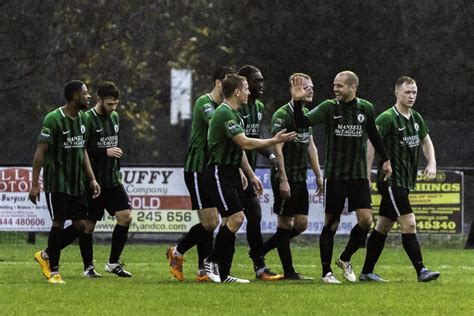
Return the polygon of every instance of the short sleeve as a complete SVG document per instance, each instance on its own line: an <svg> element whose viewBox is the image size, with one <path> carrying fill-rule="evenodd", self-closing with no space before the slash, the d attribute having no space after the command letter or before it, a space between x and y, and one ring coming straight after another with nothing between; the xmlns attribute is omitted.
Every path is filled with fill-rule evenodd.
<svg viewBox="0 0 474 316"><path fill-rule="evenodd" d="M210 119L213 117L215 110L212 104L210 103L204 103L201 108L201 112L205 122L208 124L209 124Z"/></svg>
<svg viewBox="0 0 474 316"><path fill-rule="evenodd" d="M416 121L419 126L418 132L420 139L420 140L424 140L427 135L429 134L429 129L426 123L419 113L417 113L417 119ZM415 127L416 129L416 126Z"/></svg>
<svg viewBox="0 0 474 316"><path fill-rule="evenodd" d="M219 118L215 118L222 122L223 122L224 127L225 131L227 137L232 137L244 132L244 130L241 124L239 116L234 114L230 111L224 111L219 114L221 114Z"/></svg>
<svg viewBox="0 0 474 316"><path fill-rule="evenodd" d="M50 112L45 118L43 122L42 128L38 138L38 143L54 144L54 133L57 127L57 125L52 114Z"/></svg>
<svg viewBox="0 0 474 316"><path fill-rule="evenodd" d="M377 127L382 138L385 138L388 133L389 133L391 129L390 120L389 116L384 113L382 113L376 118L375 123Z"/></svg>
<svg viewBox="0 0 474 316"><path fill-rule="evenodd" d="M282 115L280 111L276 111L272 118L271 125L271 132L272 134L276 134L285 128L286 128L285 125L286 123L284 115Z"/></svg>

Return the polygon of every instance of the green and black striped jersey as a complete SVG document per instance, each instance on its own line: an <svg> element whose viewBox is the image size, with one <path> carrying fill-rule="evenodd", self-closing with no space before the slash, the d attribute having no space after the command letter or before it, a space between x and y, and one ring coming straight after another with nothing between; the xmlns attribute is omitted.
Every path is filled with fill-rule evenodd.
<svg viewBox="0 0 474 316"><path fill-rule="evenodd" d="M198 98L195 103L193 111L193 115L191 136L191 140L185 160L184 172L203 172L207 164L207 137L209 122L213 115L218 105L212 98L209 93Z"/></svg>
<svg viewBox="0 0 474 316"><path fill-rule="evenodd" d="M107 156L106 148L119 147L119 114L115 111L108 115L102 115L96 112L95 108L92 108L85 113L87 133L88 137L87 144L87 149L93 171L97 181L102 188L109 188L120 184L121 182L119 158Z"/></svg>
<svg viewBox="0 0 474 316"><path fill-rule="evenodd" d="M222 103L216 110L209 126L208 136L209 158L208 165L222 165L240 167L243 151L240 146L233 142L231 138L234 136L244 132L244 124L240 115L239 112L233 109L227 103Z"/></svg>
<svg viewBox="0 0 474 316"><path fill-rule="evenodd" d="M312 134L312 127L300 128L297 131L297 136L293 141L284 143L283 148L284 164L287 177L289 182L305 182L307 177L308 146L309 146L310 137ZM271 129L272 134L276 134L283 129L287 129L287 132L295 131L294 114L293 107L291 102L279 108L272 116ZM303 113L307 113L309 109L303 107ZM275 176L272 168L272 177L276 177Z"/></svg>
<svg viewBox="0 0 474 316"><path fill-rule="evenodd" d="M409 119L403 115L394 106L379 115L375 121L380 133L390 160L393 173L389 179L388 184L393 186L397 186L413 190L416 180L420 145L429 132L427 125L419 113L411 109ZM378 165L378 181L383 180L384 174L382 170L382 161Z"/></svg>
<svg viewBox="0 0 474 316"><path fill-rule="evenodd" d="M259 100L255 100L255 103L251 104L245 104L240 107L239 111L244 122L245 131L245 135L250 138L260 138L260 130L262 117L264 108L264 104ZM247 150L246 153L250 167L255 171L257 160L257 150Z"/></svg>
<svg viewBox="0 0 474 316"><path fill-rule="evenodd" d="M84 150L86 139L86 130L84 114L81 110L75 119L72 119L65 114L61 107L47 114L44 120L42 129L38 138L38 142L48 144L48 148L45 155L43 163L43 186L45 192L55 192L64 193L75 196L82 195L85 191L84 182L86 177L84 169Z"/></svg>
<svg viewBox="0 0 474 316"><path fill-rule="evenodd" d="M326 178L345 180L356 179L367 179L367 124L369 120L375 121L374 108L372 104L364 99L357 98L352 102L343 104L334 99L327 100L321 103L307 114L308 118L313 125L319 123L325 123L326 133L325 177Z"/></svg>

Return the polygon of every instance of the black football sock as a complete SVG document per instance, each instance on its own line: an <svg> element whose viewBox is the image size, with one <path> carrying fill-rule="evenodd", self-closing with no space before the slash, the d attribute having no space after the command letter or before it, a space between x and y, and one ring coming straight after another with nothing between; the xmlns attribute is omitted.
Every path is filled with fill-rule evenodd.
<svg viewBox="0 0 474 316"><path fill-rule="evenodd" d="M93 265L93 234L85 233L85 232L79 235L79 243L81 255L83 260L84 270L88 268L89 266Z"/></svg>
<svg viewBox="0 0 474 316"><path fill-rule="evenodd" d="M417 238L416 234L412 233L414 234L402 234L402 242L404 249L413 265L417 273L418 276L424 267L423 262L421 251Z"/></svg>
<svg viewBox="0 0 474 316"><path fill-rule="evenodd" d="M62 242L61 249L63 249L72 243L77 238L79 234L77 230L75 229L73 225L71 225L69 226L63 230L63 237ZM46 254L47 253L49 253L49 249L45 249Z"/></svg>
<svg viewBox="0 0 474 316"><path fill-rule="evenodd" d="M225 225L220 227L219 231L215 239L214 247L209 257L209 261L220 263L226 258L226 251L232 246L235 241L235 234L228 229L227 225Z"/></svg>
<svg viewBox="0 0 474 316"><path fill-rule="evenodd" d="M262 255L264 256L269 252L277 247L277 246L279 235L278 229L277 228L277 232L270 237L267 241L265 241L262 247Z"/></svg>
<svg viewBox="0 0 474 316"><path fill-rule="evenodd" d="M224 281L230 273L231 268L234 254L235 252L235 234L233 234L234 238L231 246L230 244L226 251L225 256L225 257L221 262L219 266L219 272L221 280L222 281Z"/></svg>
<svg viewBox="0 0 474 316"><path fill-rule="evenodd" d="M297 236L301 234L301 232L296 230L297 229L293 228L290 233L290 239L292 239Z"/></svg>
<svg viewBox="0 0 474 316"><path fill-rule="evenodd" d="M383 250L386 239L387 236L382 234L374 229L370 235L368 239L366 256L363 268L362 273L366 274L374 272L374 268Z"/></svg>
<svg viewBox="0 0 474 316"><path fill-rule="evenodd" d="M327 273L332 272L331 265L333 250L334 240L334 236L336 232L331 230L329 227L324 226L321 233L319 242L320 250L320 255L322 267L322 276L324 277Z"/></svg>
<svg viewBox="0 0 474 316"><path fill-rule="evenodd" d="M50 266L50 272L59 272L59 265L61 249L64 229L58 227L52 226L49 234L48 241L48 251Z"/></svg>
<svg viewBox="0 0 474 316"><path fill-rule="evenodd" d="M207 235L207 231L201 223L197 223L199 224L194 225L184 237L178 244L176 249L179 253L183 255L190 249L197 244L202 240L204 240Z"/></svg>
<svg viewBox="0 0 474 316"><path fill-rule="evenodd" d="M202 237L204 237L197 245L198 261L198 265L199 269L204 269L204 259L208 257L210 254L212 250L213 244L213 238L214 240L213 232L206 231L206 235Z"/></svg>
<svg viewBox="0 0 474 316"><path fill-rule="evenodd" d="M260 222L248 221L247 223L246 232L248 243L250 248L250 252L254 261L255 262L259 258L263 257L262 249L263 247L263 238L262 238ZM263 263L259 263L255 265L260 265ZM257 267L261 269L261 266Z"/></svg>
<svg viewBox="0 0 474 316"><path fill-rule="evenodd" d="M291 230L281 228L277 228L277 232L279 232L279 236L277 249L284 272L285 275L287 275L295 273L292 260L292 256L290 246L290 240Z"/></svg>
<svg viewBox="0 0 474 316"><path fill-rule="evenodd" d="M349 240L343 252L341 253L340 258L343 261L348 262L350 261L353 254L360 248L361 244L365 241L367 234L369 230L361 228L358 224L356 224L351 231Z"/></svg>
<svg viewBox="0 0 474 316"><path fill-rule="evenodd" d="M124 247L126 243L128 236L128 234L129 226L122 226L117 224L114 229L113 233L112 234L112 242L111 251L109 259L109 263L118 263L118 261L122 253Z"/></svg>

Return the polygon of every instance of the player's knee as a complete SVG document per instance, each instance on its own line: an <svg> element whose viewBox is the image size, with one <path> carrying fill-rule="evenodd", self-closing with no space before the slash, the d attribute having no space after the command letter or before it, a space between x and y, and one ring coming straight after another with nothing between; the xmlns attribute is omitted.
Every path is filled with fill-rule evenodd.
<svg viewBox="0 0 474 316"><path fill-rule="evenodd" d="M63 229L64 227L64 221L57 220L53 220L52 223L52 225L53 227Z"/></svg>
<svg viewBox="0 0 474 316"><path fill-rule="evenodd" d="M245 216L244 215L242 212L241 212L234 214L232 217L232 221L233 223L238 225L241 226L243 224Z"/></svg>
<svg viewBox="0 0 474 316"><path fill-rule="evenodd" d="M228 216L227 222L226 224L229 229L230 230L235 233L236 232L238 231L242 224L244 220L244 216L243 212L238 212L229 217Z"/></svg>
<svg viewBox="0 0 474 316"><path fill-rule="evenodd" d="M306 230L308 225L308 221L307 218L302 218L300 219L295 219L294 226L294 230L300 234Z"/></svg>
<svg viewBox="0 0 474 316"><path fill-rule="evenodd" d="M386 235L390 232L392 225L393 227L393 222L392 224L382 223L377 222L376 228L375 229L380 233L384 235Z"/></svg>
<svg viewBox="0 0 474 316"><path fill-rule="evenodd" d="M84 232L86 229L87 225L87 221L83 220L73 220L72 224L77 231L80 232Z"/></svg>
<svg viewBox="0 0 474 316"><path fill-rule="evenodd" d="M133 219L132 215L130 210L124 210L126 211L121 211L116 213L115 216L116 214L117 223L118 225L128 227L131 223Z"/></svg>
<svg viewBox="0 0 474 316"><path fill-rule="evenodd" d="M88 222L85 227L84 232L84 233L89 234L93 234L93 233L95 230L95 222Z"/></svg>
<svg viewBox="0 0 474 316"><path fill-rule="evenodd" d="M400 230L402 234L411 234L416 233L416 222L414 221L409 221L401 223L400 224Z"/></svg>
<svg viewBox="0 0 474 316"><path fill-rule="evenodd" d="M373 223L373 220L371 216L363 216L365 217L361 217L358 221L358 225L363 229L369 230Z"/></svg>
<svg viewBox="0 0 474 316"><path fill-rule="evenodd" d="M208 217L204 219L201 224L203 224L202 225L206 231L214 231L218 225L218 218L216 217Z"/></svg>
<svg viewBox="0 0 474 316"><path fill-rule="evenodd" d="M332 231L337 231L339 225L340 219L339 215L338 217L327 216L325 219L325 224L324 226L329 228Z"/></svg>

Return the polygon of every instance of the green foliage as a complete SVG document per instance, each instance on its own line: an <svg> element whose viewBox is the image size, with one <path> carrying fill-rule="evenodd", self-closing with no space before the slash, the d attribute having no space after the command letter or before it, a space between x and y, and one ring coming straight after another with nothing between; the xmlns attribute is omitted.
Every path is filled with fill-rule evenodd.
<svg viewBox="0 0 474 316"><path fill-rule="evenodd" d="M0 157L0 162L31 162L34 146L42 115L63 103L62 87L66 81L75 78L83 79L93 88L100 80L111 80L117 83L122 94L120 111L123 117L122 142L125 152L134 152L126 157L128 163L182 163L188 137L187 131L169 126L169 80L171 67L193 69L193 98L213 88L210 78L216 66L254 64L261 68L266 81L264 100L267 105L264 120L268 121L274 110L289 100L287 78L293 71L305 72L312 76L316 90L315 102L332 96L331 82L338 71L353 69L361 79L359 94L379 105L378 113L393 103L393 83L400 75L410 75L418 80L420 94L416 107L429 120L470 120L474 107L469 104L473 76L472 33L474 7L466 0L414 1L400 0L382 3L372 0L340 1L298 1L250 0L238 1L190 0L94 1L77 0L61 2L47 0L43 1L0 1L0 68L0 103L6 115L0 117L0 131L3 135L20 126L16 139L22 139L22 146L16 146ZM177 143L184 144L171 151L169 147ZM23 115L13 115L19 110Z"/></svg>
<svg viewBox="0 0 474 316"><path fill-rule="evenodd" d="M0 248L0 290L1 295L0 308L4 314L21 314L44 313L65 314L163 314L198 315L207 314L232 315L286 315L313 314L353 315L368 314L401 315L434 315L441 314L472 315L474 288L473 266L469 264L474 260L474 252L456 249L424 248L424 260L430 268L438 270L443 274L438 281L427 284L418 283L413 269L401 247L387 247L375 271L391 282L384 284L358 284L326 285L318 281L301 283L284 281L272 283L257 281L247 285L227 284L197 284L193 278L196 268L196 254L194 248L186 255L185 268L186 281L182 282L173 279L168 270L165 255L166 245L127 245L123 257L134 277L130 279L120 279L116 276L103 273L103 266L108 257L109 247L104 245L95 246L96 269L105 276L101 279L90 280L82 277L82 266L78 246L70 246L63 252L61 260L61 272L67 284L50 286L42 276L39 268L32 258L37 249L33 246L19 245L13 247L3 244ZM304 274L318 278L320 271L318 248L312 247L294 247L293 252L296 270ZM253 280L251 263L247 255L247 247L239 246L236 251L232 270L235 275ZM275 271L282 271L275 252L270 252L266 263ZM360 271L365 251L361 250L352 258L356 273ZM342 279L341 272L335 269L336 275ZM342 248L337 247L334 253L338 254Z"/></svg>

